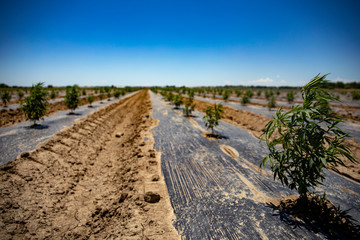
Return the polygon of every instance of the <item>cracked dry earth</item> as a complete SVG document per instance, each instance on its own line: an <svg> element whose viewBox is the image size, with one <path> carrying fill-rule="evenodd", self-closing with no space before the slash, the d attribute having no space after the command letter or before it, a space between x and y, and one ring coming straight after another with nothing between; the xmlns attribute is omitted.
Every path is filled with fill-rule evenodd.
<svg viewBox="0 0 360 240"><path fill-rule="evenodd" d="M160 169L160 154L153 150L154 140L149 130L157 124L156 120L150 118L151 108L148 91L144 90L128 98L106 107L92 114L57 134L53 138L42 144L34 151L22 154L14 161L8 163L0 168L0 239L180 239L171 222L174 218L166 186ZM155 197L160 195L160 200Z"/></svg>

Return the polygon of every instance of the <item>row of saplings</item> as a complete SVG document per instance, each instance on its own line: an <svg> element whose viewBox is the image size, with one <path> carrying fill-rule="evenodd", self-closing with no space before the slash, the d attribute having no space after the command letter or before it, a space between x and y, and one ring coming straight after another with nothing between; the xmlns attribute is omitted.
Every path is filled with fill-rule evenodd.
<svg viewBox="0 0 360 240"><path fill-rule="evenodd" d="M113 90L113 94L116 98L126 93L126 90L130 90L129 87L122 88L120 89L113 86L112 87L106 86L105 87L95 88L95 90L93 90L95 94L98 94L100 100L104 99L105 95L104 96L105 92L107 96L110 99L112 95L111 91ZM0 94L0 98L2 101L5 107L9 104L12 97L12 91L8 90L1 90ZM25 95L24 92L27 93L28 91L27 89L21 90L23 89L19 89L15 92L17 92L17 98L21 103ZM51 86L52 90L47 94L50 99L54 99L59 95L59 91L54 89ZM81 93L82 96L87 96L86 89L83 89L82 88ZM94 97L90 97L90 99L94 99ZM79 90L79 95L80 93L80 88ZM67 87L67 89L69 88L71 87ZM97 93L100 92L99 94ZM90 96L92 95L91 93Z"/></svg>
<svg viewBox="0 0 360 240"><path fill-rule="evenodd" d="M186 117L190 117L196 106L193 102L194 98L194 92L195 91L191 90L188 93L188 97L184 102L181 93L174 95L172 92L162 91L160 93L166 100L172 103L175 107L177 110L183 103L183 113ZM214 134L214 128L218 125L220 118L221 120L221 115L223 112L223 106L220 104L216 105L215 103L214 108L208 106L205 110L206 114L203 118L206 127L210 129L212 131L209 137L214 137L218 136Z"/></svg>
<svg viewBox="0 0 360 240"><path fill-rule="evenodd" d="M21 104L20 108L24 113L27 119L32 121L34 126L36 126L38 121L45 116L48 104L47 97L48 94L43 87L43 83L37 83L31 87L30 91L30 95L24 99L24 103ZM71 110L70 114L73 114L75 110L80 104L80 89L75 85L66 89L66 95L64 99L65 105ZM95 99L95 96L91 94L87 96L87 100L89 104L89 107L93 107L91 106ZM125 93L115 89L114 94L114 98L119 98L120 95L124 95ZM102 100L103 96L100 92L99 99ZM108 94L109 99L112 96Z"/></svg>
<svg viewBox="0 0 360 240"><path fill-rule="evenodd" d="M315 230L319 227L331 238L360 239L360 226L356 225L354 219L345 211L340 210L340 207L335 207L326 197L325 192L321 195L316 195L314 191L316 186L322 183L325 178L324 169L330 169L335 171L338 165L346 166L341 158L345 158L354 163L358 163L352 156L349 148L344 139L350 136L337 126L342 120L329 106L329 101L340 101L321 88L323 84L327 82L326 75L319 75L315 77L302 88L302 97L304 101L302 105L293 106L291 110L287 112L280 109L271 121L267 124L261 137L266 143L270 152L261 162L260 166L264 168L268 161L274 174L274 179L278 178L282 184L298 191L300 195L297 200L283 200L277 207L303 220ZM221 104L215 104L214 108L208 107L204 119L206 127L213 129L217 125L223 111ZM178 108L181 104L181 94L171 97L171 93L162 92L165 98L170 101ZM193 95L189 93L189 97L183 109L186 116L188 109L194 110L192 103Z"/></svg>

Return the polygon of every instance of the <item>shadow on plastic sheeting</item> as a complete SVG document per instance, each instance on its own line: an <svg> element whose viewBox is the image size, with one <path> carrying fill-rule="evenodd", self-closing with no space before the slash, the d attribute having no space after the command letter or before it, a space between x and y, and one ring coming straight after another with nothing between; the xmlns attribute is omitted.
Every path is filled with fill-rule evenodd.
<svg viewBox="0 0 360 240"><path fill-rule="evenodd" d="M70 112L65 115L74 116L80 116L83 114L74 112Z"/></svg>
<svg viewBox="0 0 360 240"><path fill-rule="evenodd" d="M40 124L37 124L33 125L25 126L24 128L29 130L32 129L40 130L44 129L48 129L49 127L48 125Z"/></svg>

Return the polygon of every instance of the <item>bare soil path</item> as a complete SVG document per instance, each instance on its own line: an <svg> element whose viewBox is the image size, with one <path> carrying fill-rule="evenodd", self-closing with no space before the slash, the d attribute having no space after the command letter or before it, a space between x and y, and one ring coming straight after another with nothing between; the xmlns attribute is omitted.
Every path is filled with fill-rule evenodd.
<svg viewBox="0 0 360 240"><path fill-rule="evenodd" d="M268 168L260 172L258 167L262 158L267 153L266 146L247 130L236 125L222 121L216 131L221 134L221 139L209 139L204 137L205 127L202 120L203 114L195 110L193 119L182 116L181 109L177 110L162 100L160 95L152 93L151 97L153 104L153 117L159 120L159 124L152 130L155 141L155 149L162 153L161 158L162 169L176 218L175 226L184 239L324 239L328 237L320 231L315 230L303 222L293 218L285 213L274 209L269 205L274 199L278 199L285 195L297 194L284 187L277 181L273 181L273 175ZM326 182L316 190L321 191L325 190L329 199L336 205L345 210L351 208L348 214L360 221L360 185L339 175L326 171Z"/></svg>
<svg viewBox="0 0 360 240"><path fill-rule="evenodd" d="M179 239L177 233L171 224L173 216L165 184L162 177L160 167L160 154L153 150L153 138L149 131L157 122L150 118L151 106L148 91L142 91L130 97L119 101L92 114L70 127L60 132L33 151L22 154L19 158L6 164L0 168L0 239Z"/></svg>

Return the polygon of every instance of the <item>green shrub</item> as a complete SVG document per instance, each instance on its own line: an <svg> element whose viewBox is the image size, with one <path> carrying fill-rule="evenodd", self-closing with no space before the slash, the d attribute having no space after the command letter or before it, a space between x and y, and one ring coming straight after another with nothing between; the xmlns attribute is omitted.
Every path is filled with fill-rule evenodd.
<svg viewBox="0 0 360 240"><path fill-rule="evenodd" d="M194 110L195 108L195 104L193 104L188 101L186 102L185 103L183 108L183 112L186 117L189 117Z"/></svg>
<svg viewBox="0 0 360 240"><path fill-rule="evenodd" d="M274 96L269 100L267 105L269 110L271 110L271 109L276 107L276 102Z"/></svg>
<svg viewBox="0 0 360 240"><path fill-rule="evenodd" d="M24 92L22 90L18 90L17 92L18 98L21 102L24 96Z"/></svg>
<svg viewBox="0 0 360 240"><path fill-rule="evenodd" d="M82 95L85 96L86 96L86 90L84 89L82 89Z"/></svg>
<svg viewBox="0 0 360 240"><path fill-rule="evenodd" d="M250 100L249 96L245 94L242 98L241 101L242 104L245 105L250 102Z"/></svg>
<svg viewBox="0 0 360 240"><path fill-rule="evenodd" d="M104 94L102 93L100 93L99 96L100 101L101 101L103 100L104 96ZM101 102L99 102L101 103L103 102Z"/></svg>
<svg viewBox="0 0 360 240"><path fill-rule="evenodd" d="M214 133L214 127L218 126L219 121L223 112L223 107L221 104L217 105L215 103L214 108L210 107L207 107L205 113L206 111L206 115L203 118L205 125L209 130L210 128L213 135Z"/></svg>
<svg viewBox="0 0 360 240"><path fill-rule="evenodd" d="M189 91L188 95L189 97L188 99L184 104L183 112L186 117L189 117L194 110L195 108L195 104L193 104L194 94L194 92L193 91Z"/></svg>
<svg viewBox="0 0 360 240"><path fill-rule="evenodd" d="M6 107L8 102L9 103L11 99L11 93L8 91L6 90L2 92L1 95L2 102L3 102Z"/></svg>
<svg viewBox="0 0 360 240"><path fill-rule="evenodd" d="M253 91L251 90L247 90L245 94L246 95L250 98L254 97L253 96Z"/></svg>
<svg viewBox="0 0 360 240"><path fill-rule="evenodd" d="M93 102L95 98L94 95L91 94L87 96L87 100L89 103L89 107L92 107L92 102Z"/></svg>
<svg viewBox="0 0 360 240"><path fill-rule="evenodd" d="M265 94L266 99L268 99L273 96L273 94L272 90L267 90L266 89Z"/></svg>
<svg viewBox="0 0 360 240"><path fill-rule="evenodd" d="M350 94L352 94L352 99L355 100L359 100L360 98L360 92L356 91L354 91Z"/></svg>
<svg viewBox="0 0 360 240"><path fill-rule="evenodd" d="M23 105L22 103L20 108L24 113L27 119L33 121L33 125L36 125L36 121L40 120L45 114L48 103L46 99L47 97L47 93L43 88L43 83L37 83L31 87L29 96L25 98L24 103Z"/></svg>
<svg viewBox="0 0 360 240"><path fill-rule="evenodd" d="M230 90L225 90L223 94L224 95L222 95L224 100L227 101L227 100L230 96L230 92L231 94Z"/></svg>
<svg viewBox="0 0 360 240"><path fill-rule="evenodd" d="M173 93L172 92L168 92L166 95L166 100L170 102L172 102L174 97Z"/></svg>
<svg viewBox="0 0 360 240"><path fill-rule="evenodd" d="M124 96L126 94L126 90L122 88L121 91L121 95Z"/></svg>
<svg viewBox="0 0 360 240"><path fill-rule="evenodd" d="M76 85L75 85L71 87L66 89L65 103L67 107L71 110L71 112L72 114L77 107L78 107L79 103L79 91Z"/></svg>
<svg viewBox="0 0 360 240"><path fill-rule="evenodd" d="M56 94L54 89L52 89L50 94L50 98L53 99L57 98L56 97Z"/></svg>
<svg viewBox="0 0 360 240"><path fill-rule="evenodd" d="M114 92L114 97L118 99L121 93L119 89L116 89Z"/></svg>
<svg viewBox="0 0 360 240"><path fill-rule="evenodd" d="M287 101L290 103L294 101L294 95L293 91L289 91L286 96Z"/></svg>
<svg viewBox="0 0 360 240"><path fill-rule="evenodd" d="M309 189L321 184L325 177L323 171L324 168L334 169L338 165L344 165L340 157L342 156L348 159L352 162L356 162L354 158L350 155L350 151L344 140L348 135L337 126L342 120L332 111L322 106L326 105L329 106L329 101L335 101L333 97L320 87L326 82L326 75L318 75L302 88L303 105L294 106L290 111L284 112L281 110L277 111L276 117L268 123L262 136L265 140L270 151L269 155L263 158L260 166L264 167L269 160L275 178L279 178L283 185L287 186L291 189L295 189L300 193L300 198L305 199L309 192Z"/></svg>
<svg viewBox="0 0 360 240"><path fill-rule="evenodd" d="M175 108L179 108L179 106L183 103L183 99L181 95L179 94L177 94L173 99L173 103L175 106Z"/></svg>

